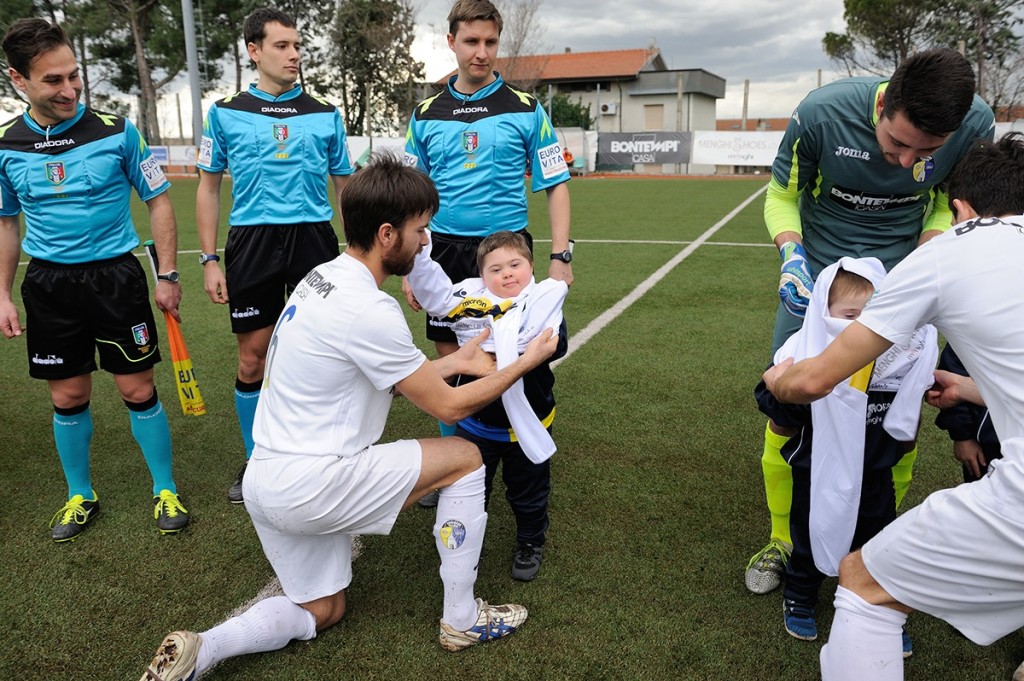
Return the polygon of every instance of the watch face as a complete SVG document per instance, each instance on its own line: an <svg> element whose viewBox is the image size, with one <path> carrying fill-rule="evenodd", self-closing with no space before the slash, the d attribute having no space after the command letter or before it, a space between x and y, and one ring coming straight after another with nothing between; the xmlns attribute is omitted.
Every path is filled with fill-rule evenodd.
<svg viewBox="0 0 1024 681"><path fill-rule="evenodd" d="M572 254L570 250L566 250L559 253L555 253L551 255L551 260L558 260L566 263L570 263L572 259Z"/></svg>
<svg viewBox="0 0 1024 681"><path fill-rule="evenodd" d="M171 283L177 283L180 278L180 274L176 271L172 271L168 273L157 276L159 280L167 281Z"/></svg>

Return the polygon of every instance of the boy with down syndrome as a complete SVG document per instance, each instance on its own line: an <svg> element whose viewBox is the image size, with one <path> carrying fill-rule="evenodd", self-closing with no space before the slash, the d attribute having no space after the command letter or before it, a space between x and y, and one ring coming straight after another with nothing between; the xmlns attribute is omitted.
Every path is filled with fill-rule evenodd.
<svg viewBox="0 0 1024 681"><path fill-rule="evenodd" d="M451 324L460 346L476 338L485 327L492 331L482 348L495 353L499 369L515 360L524 347L544 328L560 329L559 345L551 360L565 355L567 344L561 309L568 290L567 282L549 278L537 283L533 277L533 256L525 237L519 233L500 231L482 240L476 254L480 276L453 283L438 263L431 259L429 246L421 251L407 280L417 302L431 315ZM497 468L501 463L507 498L516 518L517 545L511 569L513 579L531 582L539 571L549 519L547 509L550 492L550 457L557 449L549 431L555 414L554 379L549 360L532 369L498 399L458 422L457 435L479 446L486 469L485 500L489 501Z"/></svg>
<svg viewBox="0 0 1024 681"><path fill-rule="evenodd" d="M786 568L783 609L785 630L796 639L812 641L818 637L815 616L819 588L826 575L836 575L840 559L878 533L896 517L895 493L891 468L915 441L920 415L920 401L932 382L932 371L937 357L936 332L932 326L923 326L906 345L896 346L856 373L827 398L811 406L780 404L761 382L754 391L760 410L776 422L799 432L782 446L782 454L793 470L793 500L790 527L794 549ZM789 357L803 357L816 355L859 315L886 274L878 258L843 258L820 273L802 329L785 343L774 357L775 364ZM904 657L912 653L910 638L903 633Z"/></svg>

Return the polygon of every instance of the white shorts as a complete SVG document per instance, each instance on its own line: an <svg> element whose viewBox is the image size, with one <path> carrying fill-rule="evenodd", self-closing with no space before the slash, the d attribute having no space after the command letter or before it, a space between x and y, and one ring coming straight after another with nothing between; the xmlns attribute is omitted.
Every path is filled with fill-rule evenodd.
<svg viewBox="0 0 1024 681"><path fill-rule="evenodd" d="M1024 626L1024 464L1016 456L993 462L990 474L981 480L931 494L921 505L906 512L863 546L862 556L868 571L883 588L900 603L947 621L976 644L987 645Z"/></svg>
<svg viewBox="0 0 1024 681"><path fill-rule="evenodd" d="M399 513L412 491L419 476L422 458L421 447L415 439L371 447L351 457L277 455L258 448L250 460L243 481L243 496L265 554L281 583L283 591L293 602L304 603L337 593L351 583L351 536L357 534L389 534Z"/></svg>

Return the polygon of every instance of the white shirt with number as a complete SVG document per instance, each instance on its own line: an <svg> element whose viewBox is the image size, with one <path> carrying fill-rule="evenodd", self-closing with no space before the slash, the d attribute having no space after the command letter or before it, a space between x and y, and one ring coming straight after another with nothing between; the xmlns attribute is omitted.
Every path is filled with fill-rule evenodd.
<svg viewBox="0 0 1024 681"><path fill-rule="evenodd" d="M356 259L344 254L311 270L294 291L276 325L268 351L266 374L254 423L255 459L266 449L271 454L290 454L352 456L377 442L383 432L393 396L393 386L419 369L427 359L417 347L397 301L379 289L370 271Z"/></svg>

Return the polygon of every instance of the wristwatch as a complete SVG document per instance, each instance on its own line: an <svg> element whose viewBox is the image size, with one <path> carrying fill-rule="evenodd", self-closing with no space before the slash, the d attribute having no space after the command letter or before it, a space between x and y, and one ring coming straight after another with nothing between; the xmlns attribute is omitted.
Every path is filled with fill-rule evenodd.
<svg viewBox="0 0 1024 681"><path fill-rule="evenodd" d="M572 251L567 249L563 251L551 254L550 257L551 260L558 260L568 264L572 261L573 256Z"/></svg>
<svg viewBox="0 0 1024 681"><path fill-rule="evenodd" d="M200 265L205 265L206 263L211 261L216 262L220 262L220 256L214 253L204 253L200 253L199 260Z"/></svg>
<svg viewBox="0 0 1024 681"><path fill-rule="evenodd" d="M172 270L166 273L157 275L157 279L160 281L166 281L173 284L175 283L179 283L180 276L178 271Z"/></svg>

